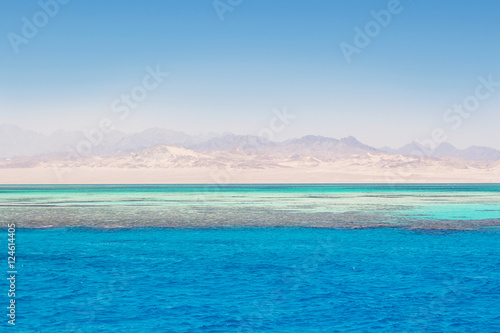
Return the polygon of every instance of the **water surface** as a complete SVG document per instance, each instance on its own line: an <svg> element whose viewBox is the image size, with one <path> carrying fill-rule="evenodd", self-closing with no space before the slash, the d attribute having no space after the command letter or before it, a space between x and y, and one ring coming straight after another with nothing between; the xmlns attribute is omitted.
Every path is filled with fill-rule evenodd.
<svg viewBox="0 0 500 333"><path fill-rule="evenodd" d="M19 186L0 186L0 196L1 222L17 222L24 227L86 226L93 227L196 227L251 226L361 227L391 226L415 228L451 228L464 229L500 224L500 184L388 185L367 184L355 185L307 184L303 185L95 185Z"/></svg>
<svg viewBox="0 0 500 333"><path fill-rule="evenodd" d="M23 229L18 232L19 265L18 282L18 328L26 332L309 332L500 332L500 229L489 228L473 231L428 230L420 231L388 228L340 229L280 228L167 229L64 229Z"/></svg>

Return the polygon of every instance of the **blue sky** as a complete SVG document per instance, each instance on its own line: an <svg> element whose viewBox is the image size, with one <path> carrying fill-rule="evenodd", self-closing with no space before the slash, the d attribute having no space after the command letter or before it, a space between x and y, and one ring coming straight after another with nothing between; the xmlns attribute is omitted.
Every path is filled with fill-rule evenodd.
<svg viewBox="0 0 500 333"><path fill-rule="evenodd" d="M388 10L390 1L305 1L219 0L233 10L224 12L222 21L211 0L155 1L91 0L83 1L73 0L59 6L58 12L39 28L36 34L17 46L18 52L13 51L12 34L23 37L23 16L31 23L42 9L38 1L4 1L0 15L0 78L0 123L11 123L46 133L59 129L71 130L92 129L105 117L112 118L118 130L132 132L151 127L165 127L190 133L230 131L239 134L256 134L268 125L275 108L284 108L297 117L282 131L274 135L277 140L309 134L341 137L352 135L373 146L399 146L411 141L428 139L435 128L441 128L447 136L447 141L458 146L485 145L500 148L499 122L500 86L484 100L455 128L443 119L446 110L473 95L482 77L500 81L499 2L492 0L480 1L400 1L398 13L392 14L390 22L372 37L369 45L359 49L348 64L340 47L343 42L355 46L355 26L364 31L366 24L375 20L370 11ZM141 83L147 72L145 68L158 66L170 75L131 111L128 119L120 120L111 110L112 102ZM56 0L41 0L46 3Z"/></svg>

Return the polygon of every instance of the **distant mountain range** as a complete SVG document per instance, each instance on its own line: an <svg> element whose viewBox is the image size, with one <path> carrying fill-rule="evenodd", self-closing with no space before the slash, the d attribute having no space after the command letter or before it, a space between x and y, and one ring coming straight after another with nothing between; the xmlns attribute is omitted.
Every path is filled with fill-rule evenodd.
<svg viewBox="0 0 500 333"><path fill-rule="evenodd" d="M92 147L89 155L103 155L120 152L129 152L136 151L152 147L159 144L165 144L188 147L205 142L216 136L216 134L210 134L203 136L191 136L181 132L162 128L151 128L135 134L128 134L118 131L112 131L105 134L93 132L86 133L83 131L67 131L59 130L49 135L45 135L32 131L22 129L14 125L0 125L0 158L25 157L38 157L49 154L66 154L72 151L80 151L88 153L88 146Z"/></svg>
<svg viewBox="0 0 500 333"><path fill-rule="evenodd" d="M199 154L218 152L242 155L255 154L278 157L283 156L317 158L325 160L359 154L374 153L383 153L395 155L414 156L423 156L442 159L460 159L472 161L500 161L500 151L492 148L486 147L473 146L466 149L459 149L447 143L443 143L431 151L415 142L406 145L398 149L385 147L378 149L362 143L352 136L345 138L339 139L310 135L281 142L275 142L256 136L227 134L219 135L214 133L195 136L164 128L151 128L135 134L126 134L115 130L101 136L95 133L87 133L76 131L57 131L48 136L33 131L25 130L13 125L0 125L0 158L24 158L36 157L42 160L52 156L63 156L76 151L83 150L86 156L101 156L141 152L162 145L180 147Z"/></svg>
<svg viewBox="0 0 500 333"><path fill-rule="evenodd" d="M382 151L394 154L400 154L408 156L418 156L424 154L431 157L441 158L445 157L462 159L466 160L483 161L500 161L500 151L493 148L477 146L472 146L465 149L459 149L448 143L442 143L433 150L423 146L415 142L413 142L398 149L391 149L387 147L381 148Z"/></svg>

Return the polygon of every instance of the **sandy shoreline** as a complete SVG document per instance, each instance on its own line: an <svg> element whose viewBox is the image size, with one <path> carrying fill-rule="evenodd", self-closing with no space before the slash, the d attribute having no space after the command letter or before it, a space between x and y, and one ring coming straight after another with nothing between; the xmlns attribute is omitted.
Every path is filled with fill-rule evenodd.
<svg viewBox="0 0 500 333"><path fill-rule="evenodd" d="M339 169L317 168L285 168L263 169L171 168L107 168L92 167L58 168L36 167L34 168L0 168L0 184L132 184L198 184L287 183L500 183L500 170L494 169L478 169L424 168L409 172L403 169L386 169L353 168Z"/></svg>

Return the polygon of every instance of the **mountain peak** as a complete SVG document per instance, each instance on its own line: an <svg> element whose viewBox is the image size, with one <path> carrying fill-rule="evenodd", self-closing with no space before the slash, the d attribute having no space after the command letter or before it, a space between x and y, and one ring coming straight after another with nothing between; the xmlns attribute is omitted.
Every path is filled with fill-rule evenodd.
<svg viewBox="0 0 500 333"><path fill-rule="evenodd" d="M352 136L348 136L348 137L341 138L340 141L345 143L352 144L360 144L360 143L356 138Z"/></svg>
<svg viewBox="0 0 500 333"><path fill-rule="evenodd" d="M311 144L319 143L334 142L338 142L338 140L333 138L326 137L317 135L307 135L297 139L296 139L290 141L294 143Z"/></svg>
<svg viewBox="0 0 500 333"><path fill-rule="evenodd" d="M22 132L23 130L19 127L15 125L9 124L0 124L0 133L11 132Z"/></svg>

